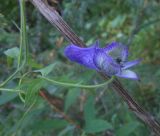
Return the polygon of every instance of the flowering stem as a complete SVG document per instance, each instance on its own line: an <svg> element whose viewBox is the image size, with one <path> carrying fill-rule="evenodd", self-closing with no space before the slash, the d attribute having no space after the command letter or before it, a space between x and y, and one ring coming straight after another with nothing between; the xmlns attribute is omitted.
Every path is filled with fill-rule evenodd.
<svg viewBox="0 0 160 136"><path fill-rule="evenodd" d="M63 35L65 36L67 40L75 45L82 47L85 47L85 45L72 30L62 18L55 10L47 5L44 1L40 0L30 0L34 6L38 8L38 9L50 23L56 27L62 34ZM127 90L125 89L124 88L120 82L117 79L112 82L112 85L115 90L123 99L128 105L131 111L140 119L144 122L145 122L145 124L149 126L157 136L160 136L160 125L158 121L151 115L146 112L143 108L139 106L135 100L129 95ZM101 75L106 79L109 79L109 77L104 76L106 75Z"/></svg>
<svg viewBox="0 0 160 136"><path fill-rule="evenodd" d="M62 82L51 79L48 78L43 76L39 76L39 78L40 78L47 81L52 83L56 85L59 85L68 87L72 87L85 88L91 89L92 88L97 88L102 87L107 85L113 81L115 77L114 76L108 80L107 81L107 82L95 85L83 85L79 84L71 83Z"/></svg>

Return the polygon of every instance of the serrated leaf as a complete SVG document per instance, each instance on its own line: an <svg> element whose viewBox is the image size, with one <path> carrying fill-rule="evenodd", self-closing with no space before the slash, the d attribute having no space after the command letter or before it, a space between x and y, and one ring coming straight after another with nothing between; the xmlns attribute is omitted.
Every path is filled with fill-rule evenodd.
<svg viewBox="0 0 160 136"><path fill-rule="evenodd" d="M59 63L54 63L52 64L51 64L44 68L37 70L33 71L35 72L39 72L43 75L41 76L46 76L47 75L52 71L56 64L57 65Z"/></svg>
<svg viewBox="0 0 160 136"><path fill-rule="evenodd" d="M119 129L118 129L116 134L118 135L116 136L130 136L131 133L135 131L135 130L139 125L139 123L137 122L130 122L132 123L128 123L123 126Z"/></svg>
<svg viewBox="0 0 160 136"><path fill-rule="evenodd" d="M80 94L80 90L76 88L73 88L69 90L66 97L65 102L65 109L64 107L65 111L67 111L70 106L75 102L77 98Z"/></svg>
<svg viewBox="0 0 160 136"><path fill-rule="evenodd" d="M84 114L85 122L87 123L94 119L95 119L96 111L95 112L94 101L94 97L92 96L90 96L87 100L84 107Z"/></svg>
<svg viewBox="0 0 160 136"><path fill-rule="evenodd" d="M15 47L10 49L9 49L5 51L4 52L5 55L15 59L18 58L19 54L20 53L19 48Z"/></svg>
<svg viewBox="0 0 160 136"><path fill-rule="evenodd" d="M91 121L87 123L85 127L85 131L88 133L95 133L104 131L108 129L112 129L112 125L106 121L104 120L99 119L95 119L93 120L89 120Z"/></svg>

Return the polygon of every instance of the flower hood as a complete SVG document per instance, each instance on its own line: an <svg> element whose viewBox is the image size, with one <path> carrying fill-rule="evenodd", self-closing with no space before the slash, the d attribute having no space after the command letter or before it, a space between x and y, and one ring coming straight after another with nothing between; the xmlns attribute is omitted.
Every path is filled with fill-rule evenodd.
<svg viewBox="0 0 160 136"><path fill-rule="evenodd" d="M108 76L112 76L114 75L119 77L132 79L139 80L139 78L136 73L127 69L139 63L140 61L140 59L128 62L128 47L122 44L117 42L113 42L109 44L106 45L106 47L102 48L99 47L99 41L97 41L89 47L87 48L82 48L72 44L67 46L64 53L66 57L70 60L74 62L76 62L88 68L97 70L107 75Z"/></svg>

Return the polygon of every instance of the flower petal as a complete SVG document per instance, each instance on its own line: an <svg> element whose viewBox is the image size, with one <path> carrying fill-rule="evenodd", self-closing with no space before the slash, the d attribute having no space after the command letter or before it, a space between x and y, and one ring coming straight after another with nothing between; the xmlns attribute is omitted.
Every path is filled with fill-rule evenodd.
<svg viewBox="0 0 160 136"><path fill-rule="evenodd" d="M137 59L139 60L135 60L127 62L123 64L123 68L121 69L126 69L138 64L141 62L141 59Z"/></svg>
<svg viewBox="0 0 160 136"><path fill-rule="evenodd" d="M119 73L115 75L122 78L127 78L137 80L139 80L139 78L136 73L130 70L123 70Z"/></svg>
<svg viewBox="0 0 160 136"><path fill-rule="evenodd" d="M76 62L82 65L92 69L96 69L96 67L94 63L93 62L93 57L95 50L95 46L97 46L98 42L96 42L96 43L91 46L92 47L86 48L81 48L74 45L69 45L65 48L65 52L64 53L66 57L72 61Z"/></svg>
<svg viewBox="0 0 160 136"><path fill-rule="evenodd" d="M116 48L118 47L119 43L118 43L114 41L106 45L106 47L104 48L106 52L108 52L112 51Z"/></svg>
<svg viewBox="0 0 160 136"><path fill-rule="evenodd" d="M109 56L100 48L96 48L95 51L94 57L93 60L97 68L102 72L109 76L116 75L114 74L119 73L120 69L120 65L116 65L118 64L114 63L114 60Z"/></svg>
<svg viewBox="0 0 160 136"><path fill-rule="evenodd" d="M121 43L115 42L113 42L109 44L108 43L107 47L104 48L105 52L109 55L115 59L119 59L124 62L125 61L127 60L128 56L128 47L124 45Z"/></svg>

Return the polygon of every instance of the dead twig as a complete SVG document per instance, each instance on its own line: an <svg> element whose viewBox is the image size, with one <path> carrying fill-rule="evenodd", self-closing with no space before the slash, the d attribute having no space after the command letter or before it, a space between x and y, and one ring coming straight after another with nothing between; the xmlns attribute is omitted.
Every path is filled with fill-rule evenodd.
<svg viewBox="0 0 160 136"><path fill-rule="evenodd" d="M54 109L57 113L58 113L69 123L73 125L78 129L82 130L80 125L79 125L66 114L63 112L63 108L64 104L63 105L63 100L61 100L61 99L54 96L52 96L44 89L40 89L39 94L42 98L46 100Z"/></svg>

